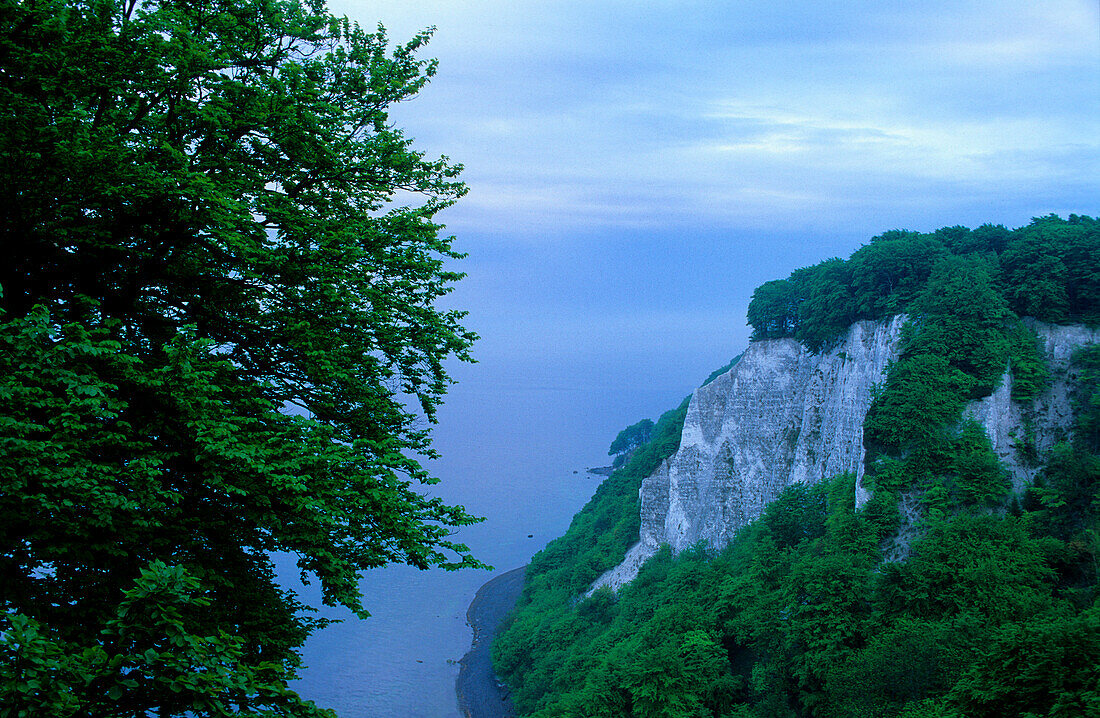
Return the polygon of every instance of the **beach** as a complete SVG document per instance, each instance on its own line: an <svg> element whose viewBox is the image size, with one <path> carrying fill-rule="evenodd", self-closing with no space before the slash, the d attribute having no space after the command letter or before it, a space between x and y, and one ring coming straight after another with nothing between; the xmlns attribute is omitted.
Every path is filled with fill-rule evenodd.
<svg viewBox="0 0 1100 718"><path fill-rule="evenodd" d="M523 588L526 567L521 567L497 576L486 583L478 590L467 612L467 622L473 630L472 646L460 662L460 671L455 686L460 709L464 718L514 718L515 714L507 693L497 682L491 663L491 652L492 642L500 623L513 608Z"/></svg>

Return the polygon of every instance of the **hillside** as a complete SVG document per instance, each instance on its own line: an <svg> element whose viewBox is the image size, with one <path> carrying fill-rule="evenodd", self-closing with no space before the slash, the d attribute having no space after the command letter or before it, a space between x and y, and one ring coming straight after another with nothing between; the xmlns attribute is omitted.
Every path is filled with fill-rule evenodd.
<svg viewBox="0 0 1100 718"><path fill-rule="evenodd" d="M1100 700L1100 608L1097 577L1100 555L1100 335L1087 327L1100 323L1100 222L1073 215L1041 218L1020 229L951 227L932 233L886 232L844 260L832 259L759 287L748 310L754 343L739 362L658 422L650 437L602 486L565 534L533 559L520 603L494 648L495 664L524 716L899 716L1098 715ZM629 573L592 592L593 581L624 561ZM890 330L877 340L853 343L852 331L870 332ZM1052 343L1053 334L1078 338Z"/></svg>

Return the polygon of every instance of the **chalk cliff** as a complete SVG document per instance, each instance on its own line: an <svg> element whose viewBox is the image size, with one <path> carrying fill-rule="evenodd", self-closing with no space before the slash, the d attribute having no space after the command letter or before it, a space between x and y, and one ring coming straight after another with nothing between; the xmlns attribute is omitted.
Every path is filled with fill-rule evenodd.
<svg viewBox="0 0 1100 718"><path fill-rule="evenodd" d="M884 380L883 370L897 355L903 317L854 324L835 348L815 356L793 338L753 342L732 369L694 392L688 407L679 450L642 484L640 542L630 549L623 563L598 579L592 589L606 585L616 589L634 578L642 563L666 542L677 552L704 540L712 546L724 546L740 528L755 519L786 486L796 482L812 483L848 470L862 476L864 453L861 428L871 401L871 385Z"/></svg>
<svg viewBox="0 0 1100 718"><path fill-rule="evenodd" d="M1022 404L1011 400L1012 376L1011 371L1006 372L998 388L989 396L969 404L964 412L984 426L994 450L1010 473L1014 490L1019 491L1033 480L1038 470L1038 464L1028 460L1028 456L1042 455L1057 442L1067 439L1073 421L1072 392L1078 377L1071 366L1072 355L1079 347L1100 342L1100 330L1078 325L1052 325L1025 318L1025 323L1035 332L1051 373L1050 387L1031 402Z"/></svg>
<svg viewBox="0 0 1100 718"><path fill-rule="evenodd" d="M620 565L598 578L591 591L607 585L615 590L634 578L643 563L667 542L675 553L701 541L722 547L787 486L796 482L813 483L846 471L857 475L855 503L859 507L869 496L862 486L865 453L861 428L871 401L871 386L884 380L884 368L897 356L903 316L887 320L855 323L835 348L815 356L791 338L752 343L735 367L692 394L678 451L643 482L640 491L640 539ZM1026 436L1040 453L1065 436L1072 419L1070 390L1073 382L1069 362L1073 351L1084 344L1100 342L1100 331L1032 322L1052 369L1052 387L1027 407L1010 400L1012 376L1008 372L994 395L968 405L967 412L985 426L994 448L1012 474L1016 489L1033 480L1035 470L1016 449Z"/></svg>

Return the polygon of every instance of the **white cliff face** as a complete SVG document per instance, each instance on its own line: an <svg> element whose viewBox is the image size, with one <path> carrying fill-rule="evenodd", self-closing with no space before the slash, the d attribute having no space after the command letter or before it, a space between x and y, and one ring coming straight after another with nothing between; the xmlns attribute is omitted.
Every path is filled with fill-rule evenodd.
<svg viewBox="0 0 1100 718"><path fill-rule="evenodd" d="M1036 334L1051 373L1051 385L1030 403L1022 404L1011 400L1012 374L1008 371L995 391L989 396L969 404L964 412L984 427L994 450L1011 476L1014 491L1018 492L1033 481L1039 469L1039 462L1029 462L1026 451L1019 450L1030 443L1032 455L1043 456L1055 443L1068 439L1073 422L1072 391L1078 377L1070 365L1073 353L1082 346L1100 343L1100 330L1077 325L1052 325L1026 318L1026 323Z"/></svg>
<svg viewBox="0 0 1100 718"><path fill-rule="evenodd" d="M688 407L679 450L642 484L640 542L633 547L622 564L597 580L592 590L605 586L617 589L634 578L643 562L666 542L677 552L704 540L711 546L725 546L739 529L757 518L785 487L796 482L811 483L848 471L862 477L864 453L861 428L871 401L871 386L882 381L887 363L896 358L903 316L888 320L856 323L836 348L815 356L791 338L752 343L738 363L729 371L694 393Z"/></svg>
<svg viewBox="0 0 1100 718"><path fill-rule="evenodd" d="M619 566L599 577L588 593L605 586L616 590L633 579L645 561L667 542L676 553L701 541L717 547L726 545L740 528L755 520L786 486L797 482L812 483L847 471L857 474L855 504L860 507L870 495L861 485L865 454L861 429L871 402L872 385L884 381L885 366L897 356L903 318L854 324L839 347L816 356L790 338L752 343L733 369L692 394L678 451L641 484L640 539ZM1010 472L1017 492L1032 481L1039 468L1016 448L1028 440L1039 457L1057 442L1067 439L1073 422L1072 390L1077 378L1069 363L1075 351L1086 344L1100 343L1100 331L1078 326L1061 326L1026 320L1038 337L1053 378L1047 391L1025 406L1011 400L1012 375L1008 371L994 394L968 405L964 413L984 425L994 450Z"/></svg>

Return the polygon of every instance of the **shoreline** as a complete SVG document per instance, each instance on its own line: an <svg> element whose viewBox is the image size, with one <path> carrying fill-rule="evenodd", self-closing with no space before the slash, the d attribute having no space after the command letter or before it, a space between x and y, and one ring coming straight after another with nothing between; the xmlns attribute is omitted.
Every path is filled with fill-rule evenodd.
<svg viewBox="0 0 1100 718"><path fill-rule="evenodd" d="M459 662L460 671L455 683L455 690L461 714L466 718L514 718L515 712L506 691L498 684L491 663L491 647L499 624L513 608L523 588L526 566L503 573L491 579L479 588L467 612L467 623L473 630L472 646Z"/></svg>

